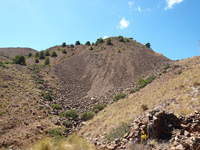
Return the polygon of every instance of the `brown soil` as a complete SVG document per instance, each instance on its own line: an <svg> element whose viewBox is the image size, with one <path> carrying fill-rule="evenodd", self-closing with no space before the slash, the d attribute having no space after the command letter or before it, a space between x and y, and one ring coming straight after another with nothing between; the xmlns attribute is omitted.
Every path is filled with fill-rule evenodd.
<svg viewBox="0 0 200 150"><path fill-rule="evenodd" d="M145 77L158 74L166 63L168 63L170 60L162 55L157 53L143 45L133 40L129 42L118 42L116 38L112 38L113 45L107 45L104 43L93 46L94 50L89 50L89 47L83 46L76 46L73 52L76 53L72 56L54 65L52 69L54 73L60 80L61 89L60 90L61 94L57 101L58 101L68 108L73 108L77 109L82 112L90 108L94 105L98 103L108 103L112 102L112 98L117 94L128 88L134 87L136 81L138 81L141 77Z"/></svg>
<svg viewBox="0 0 200 150"><path fill-rule="evenodd" d="M34 54L36 51L36 50L30 48L26 48L19 47L15 48L0 48L0 54L4 54L2 55L7 56L10 58L13 58L17 55L21 55L28 56L29 52L30 53Z"/></svg>

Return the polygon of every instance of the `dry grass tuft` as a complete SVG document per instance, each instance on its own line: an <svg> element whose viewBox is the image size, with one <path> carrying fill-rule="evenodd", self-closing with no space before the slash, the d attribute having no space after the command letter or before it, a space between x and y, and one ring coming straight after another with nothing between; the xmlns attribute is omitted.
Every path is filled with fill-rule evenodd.
<svg viewBox="0 0 200 150"><path fill-rule="evenodd" d="M31 148L28 150L93 150L95 149L93 145L87 142L82 138L78 137L76 134L72 134L74 135L70 135L67 139L58 139L46 138L41 141L37 144L35 145Z"/></svg>

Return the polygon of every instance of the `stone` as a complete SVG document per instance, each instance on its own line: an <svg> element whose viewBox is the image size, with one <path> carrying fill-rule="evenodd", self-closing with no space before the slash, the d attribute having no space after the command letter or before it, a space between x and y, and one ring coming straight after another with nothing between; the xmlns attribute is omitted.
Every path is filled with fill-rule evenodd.
<svg viewBox="0 0 200 150"><path fill-rule="evenodd" d="M113 145L107 145L108 150L114 150L115 148L115 146Z"/></svg>
<svg viewBox="0 0 200 150"><path fill-rule="evenodd" d="M180 145L176 146L175 150L184 150L184 149L183 145L179 144Z"/></svg>

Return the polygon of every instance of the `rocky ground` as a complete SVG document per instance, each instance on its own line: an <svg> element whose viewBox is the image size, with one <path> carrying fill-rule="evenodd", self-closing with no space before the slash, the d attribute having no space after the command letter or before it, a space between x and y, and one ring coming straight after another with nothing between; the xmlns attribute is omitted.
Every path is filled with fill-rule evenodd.
<svg viewBox="0 0 200 150"><path fill-rule="evenodd" d="M131 131L125 134L123 138L116 139L112 142L102 142L100 137L95 139L94 144L100 149L130 149L135 147L133 146L143 143L143 148L155 150L163 149L180 150L194 150L200 149L200 111L196 110L194 114L189 115L185 116L180 116L178 117L171 112L166 111L165 109L170 103L174 103L177 101L174 99L170 99L158 105L159 106L143 114L139 117L135 119L131 126ZM160 148L159 143L163 142L168 143L164 148ZM151 140L156 140L158 144L152 144Z"/></svg>

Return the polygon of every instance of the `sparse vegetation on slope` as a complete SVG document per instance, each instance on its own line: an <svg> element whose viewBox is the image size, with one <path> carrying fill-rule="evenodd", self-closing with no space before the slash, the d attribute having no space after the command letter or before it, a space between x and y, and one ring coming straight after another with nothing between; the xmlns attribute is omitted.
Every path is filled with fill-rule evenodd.
<svg viewBox="0 0 200 150"><path fill-rule="evenodd" d="M124 122L128 123L133 121L135 117L141 115L145 110L154 108L159 103L172 98L176 99L176 103L172 103L166 108L170 111L173 111L177 115L184 115L192 113L196 109L200 109L200 104L199 97L200 99L200 94L197 90L200 84L197 84L200 77L199 71L200 69L200 58L198 57L179 61L175 63L180 67L175 67L177 69L169 68L168 72L159 78L157 78L155 82L153 82L144 88L137 92L129 96L129 98L118 101L107 107L96 115L91 122L90 120L86 126L82 129L80 133L86 137L90 134L90 137L94 137L98 135L103 135L105 131L108 135L109 134ZM183 70L181 74L178 74L179 70ZM85 129L87 129L88 133L84 133ZM98 128L96 127L98 123Z"/></svg>

